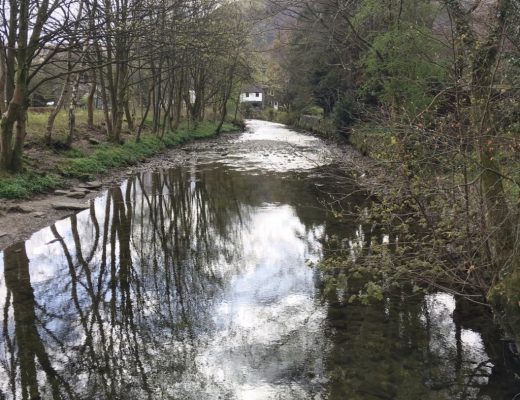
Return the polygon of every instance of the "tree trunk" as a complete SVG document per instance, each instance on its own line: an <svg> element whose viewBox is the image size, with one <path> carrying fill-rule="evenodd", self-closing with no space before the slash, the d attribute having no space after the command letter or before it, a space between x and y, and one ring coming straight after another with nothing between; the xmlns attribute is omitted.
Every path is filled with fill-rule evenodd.
<svg viewBox="0 0 520 400"><path fill-rule="evenodd" d="M121 87L127 83L120 83L120 87L116 88L117 94L116 98L114 102L113 113L113 131L111 140L117 143L121 143L121 136L123 123L125 112L125 106L127 102L127 88ZM124 71L120 71L120 79L124 79L125 73Z"/></svg>
<svg viewBox="0 0 520 400"><path fill-rule="evenodd" d="M12 149L12 141L14 124L15 120L11 117L6 116L2 118L0 126L1 141L0 152L0 163L1 169L5 170L9 170L11 165Z"/></svg>
<svg viewBox="0 0 520 400"><path fill-rule="evenodd" d="M240 93L237 95L236 102L234 117L234 121L237 121L238 114L240 106Z"/></svg>
<svg viewBox="0 0 520 400"><path fill-rule="evenodd" d="M178 82L178 87L176 91L175 106L175 113L174 120L172 128L173 132L177 130L180 124L182 108L182 94L184 89L183 88L183 81L185 81L181 78Z"/></svg>
<svg viewBox="0 0 520 400"><path fill-rule="evenodd" d="M0 116L6 110L7 106L5 100L5 94L7 75L7 68L6 59L5 55L4 48L0 48Z"/></svg>
<svg viewBox="0 0 520 400"><path fill-rule="evenodd" d="M90 89L87 100L87 127L90 131L94 129L94 100L96 92L97 86L97 76L96 71L94 68L91 73L91 84Z"/></svg>
<svg viewBox="0 0 520 400"><path fill-rule="evenodd" d="M107 91L103 74L103 71L99 70L99 79L101 90L101 95L102 105L107 136L110 138L112 135L112 122L110 114L110 111L108 103L108 98Z"/></svg>
<svg viewBox="0 0 520 400"><path fill-rule="evenodd" d="M227 104L231 96L232 92L235 73L238 61L238 57L236 56L233 63L229 68L227 75L227 82L224 86L222 97L221 110L221 118L218 126L216 130L216 134L219 135L221 132L221 130L227 116L228 111Z"/></svg>
<svg viewBox="0 0 520 400"><path fill-rule="evenodd" d="M133 132L135 129L133 116L130 110L130 106L129 101L130 100L126 99L124 107L125 111L125 115L127 122L127 127L130 132Z"/></svg>
<svg viewBox="0 0 520 400"><path fill-rule="evenodd" d="M139 125L136 137L136 143L140 142L141 136L142 131L143 131L146 120L151 106L152 100L153 85L152 85L149 90L147 98L146 109L143 114L142 117L140 125Z"/></svg>
<svg viewBox="0 0 520 400"><path fill-rule="evenodd" d="M21 171L23 166L23 161L22 157L23 153L23 149L26 133L26 123L27 115L26 108L22 108L18 116L15 126L15 139L14 146L12 154L11 163L11 171Z"/></svg>
<svg viewBox="0 0 520 400"><path fill-rule="evenodd" d="M25 80L22 76L15 88L13 96L6 111L2 116L0 124L1 145L0 160L0 169L15 172L21 170L23 143L25 136L25 123L26 101L26 95ZM16 134L13 132L16 124Z"/></svg>
<svg viewBox="0 0 520 400"><path fill-rule="evenodd" d="M69 93L70 89L70 85L71 79L70 74L68 74L64 83L61 91L60 96L52 111L49 115L47 122L45 137L44 139L46 144L49 145L51 144L53 128L55 120L60 111L64 104L65 100Z"/></svg>
<svg viewBox="0 0 520 400"><path fill-rule="evenodd" d="M497 133L491 117L492 99L492 88L494 83L494 71L497 65L503 31L502 27L505 22L499 20L485 42L478 45L475 51L472 67L472 78L471 95L472 113L471 120L473 134L479 147L481 174L481 184L486 206L488 225L492 230L490 237L492 247L495 251L494 258L498 261L499 269L504 257L509 258L513 249L512 225L511 225L509 209L503 184L503 180L500 166L497 161L495 144Z"/></svg>
<svg viewBox="0 0 520 400"><path fill-rule="evenodd" d="M68 112L68 124L67 147L71 147L74 139L74 135L76 127L76 116L75 114L78 101L78 95L80 80L80 75L78 74L75 80L71 96Z"/></svg>

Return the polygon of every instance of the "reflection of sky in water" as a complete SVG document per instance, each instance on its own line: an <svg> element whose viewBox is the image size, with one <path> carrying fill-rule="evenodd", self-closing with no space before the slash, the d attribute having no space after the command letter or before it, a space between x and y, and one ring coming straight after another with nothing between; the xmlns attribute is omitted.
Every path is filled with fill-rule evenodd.
<svg viewBox="0 0 520 400"><path fill-rule="evenodd" d="M243 246L240 271L240 275L233 277L227 291L212 313L216 330L208 339L208 343L201 349L196 361L205 377L203 381L214 382L216 386L227 388L235 399L273 399L296 391L306 393L310 382L288 379L287 373L305 366L307 358L312 358L314 365L308 366L317 374L323 374L320 357L316 357L316 351L325 351L325 338L319 333L327 311L316 303L314 296L314 274L312 270L304 266L306 259L318 259L321 255L321 248L316 242L323 229L318 228L308 233L290 206L268 206L260 209L252 216L249 226L241 233ZM189 388L188 381L180 385Z"/></svg>
<svg viewBox="0 0 520 400"><path fill-rule="evenodd" d="M142 367L148 375L148 384L154 388L154 398L209 399L263 400L280 399L327 399L332 374L338 373L328 361L338 349L348 354L352 350L335 343L335 332L328 327L330 315L327 303L320 303L316 272L307 265L321 260L324 255L323 241L328 235L326 221L304 224L296 207L274 201L254 206L240 202L240 193L236 198L239 216L229 217L223 230L214 219L209 219L198 175L203 167L193 164L180 174L176 186L185 181L186 187L175 186L178 195L189 192L187 204L192 219L173 222L176 212L165 213L164 224L169 237L153 236L151 211L142 195L142 188L137 186L132 196L133 218L130 251L134 273L140 280L139 309L134 310L138 328L136 335L140 347ZM26 244L32 284L37 303L46 309L45 330L38 328L56 369L81 391L93 369L91 365L76 373L71 367L86 355L79 350L86 336L70 296L72 286L69 268L61 243L56 241L49 227L34 234ZM414 349L420 359L431 353L439 360L435 366L423 365L429 380L422 382L426 388L437 382L450 381L456 374L454 361L460 349L463 367L470 371L488 359L480 333L467 329L457 328L453 320L455 301L452 295L440 293L426 296L418 324L431 333L425 348ZM248 121L253 133L245 133L238 140L278 141L303 148L319 140L287 130L280 125L256 121ZM182 316L175 296L165 298L164 280L154 281L154 267L161 273L171 268L177 273L187 270L196 274L183 277L186 316ZM183 255L180 266L160 253L153 261L149 251L159 248L178 231L177 223L189 225L184 233L190 239L187 248L175 248L169 256ZM81 248L92 248L95 228L90 212L86 210L76 215ZM110 300L110 278L104 278L99 271L103 252L98 248L91 258L92 280L99 282L102 303ZM70 218L55 223L74 260L76 256ZM232 169L247 169L251 166L264 167L256 158L264 156L261 151L234 158ZM103 322L115 341L115 346L130 346L121 332L111 327L108 307L99 309ZM274 170L310 169L309 157L317 155L306 151L304 156L293 155L295 162L275 166ZM84 270L76 265L79 276L78 300L88 314L91 301L86 288ZM362 226L357 226L348 240L352 249L362 249L365 238ZM100 230L104 230L106 195L95 200L96 215ZM0 254L0 307L4 310L6 298L3 254ZM492 369L490 363L483 366L473 382L484 386ZM8 374L2 362L0 367L0 390L8 392ZM0 333L0 360L10 359L4 336ZM209 254L212 265L199 265L201 252L214 250L219 254ZM142 176L142 186L149 192L153 186L152 174ZM264 165L272 168L272 161L287 154L283 148L280 154L267 157ZM11 308L8 313L8 331L14 335L13 313ZM120 370L129 380L135 372L127 365ZM117 242L113 250L108 247L106 258L121 250ZM144 398L138 387L127 398ZM472 388L467 390L468 398L475 398L479 389ZM242 179L226 170L224 180ZM356 322L349 320L349 305L345 304L346 325ZM202 219L208 223L204 236L200 236ZM63 347L55 343L49 332L63 340ZM186 331L188 325L193 326L189 333L175 334L175 330ZM204 195L213 196L221 182ZM166 204L176 197L160 196ZM117 309L117 318L123 317L122 311ZM121 185L124 194L129 182ZM137 307L137 300L132 297L132 306ZM399 329L410 328L400 322ZM422 379L418 371L415 379ZM222 202L213 206L224 207Z"/></svg>
<svg viewBox="0 0 520 400"><path fill-rule="evenodd" d="M455 300L452 295L445 293L426 294L426 313L420 317L423 324L431 324L432 328L429 343L429 350L438 357L445 360L455 360L457 356L457 328L453 320L453 313L455 309ZM472 386L485 385L488 380L488 376L492 371L493 364L489 361L489 357L486 353L480 334L468 329L460 328L460 364L467 369ZM436 380L443 382L449 382L453 380L457 373L455 364L446 362ZM468 398L478 394L478 389L473 387L467 389ZM470 373L474 373L473 377Z"/></svg>
<svg viewBox="0 0 520 400"><path fill-rule="evenodd" d="M207 350L201 354L201 361L207 365L208 374L219 369L223 384L233 386L237 399L268 399L293 390L305 391L299 386L307 382L292 382L286 378L287 370L303 364L309 355L324 350L324 339L320 334L320 327L327 311L315 303L314 296L313 270L304 267L306 259L318 259L321 255L320 246L316 246L315 232L311 232L306 236L305 228L289 206L265 208L254 215L249 228L243 234L244 251L243 256L243 273L234 279L221 304L217 306L214 318L219 329ZM315 357L315 368L320 368L319 357ZM308 244L315 245L312 249ZM322 370L315 373L323 374Z"/></svg>

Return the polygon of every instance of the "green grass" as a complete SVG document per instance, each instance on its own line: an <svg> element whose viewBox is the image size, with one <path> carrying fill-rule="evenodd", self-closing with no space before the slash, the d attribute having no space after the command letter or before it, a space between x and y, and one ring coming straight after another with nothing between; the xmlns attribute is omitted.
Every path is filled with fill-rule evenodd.
<svg viewBox="0 0 520 400"><path fill-rule="evenodd" d="M208 138L213 136L215 132L216 124L204 121L198 124L195 130L184 122L175 133L167 133L162 140L154 135L148 134L143 135L140 142L136 143L133 138L122 145L103 144L100 148L90 155L83 157L70 158L62 161L59 166L60 173L68 177L87 179L91 177L104 172L112 168L128 165L132 165L153 155L166 148L177 146L187 141L191 140ZM237 129L232 124L224 124L222 131L223 133L230 132Z"/></svg>
<svg viewBox="0 0 520 400"><path fill-rule="evenodd" d="M70 158L80 158L85 157L85 155L81 150L74 148L70 148L70 149L62 151L61 154L63 157Z"/></svg>
<svg viewBox="0 0 520 400"><path fill-rule="evenodd" d="M19 174L21 175L2 177L0 179L0 198L18 199L22 198L26 198L34 194L43 193L56 188L62 183L62 179L58 176L53 174L39 175L32 173Z"/></svg>

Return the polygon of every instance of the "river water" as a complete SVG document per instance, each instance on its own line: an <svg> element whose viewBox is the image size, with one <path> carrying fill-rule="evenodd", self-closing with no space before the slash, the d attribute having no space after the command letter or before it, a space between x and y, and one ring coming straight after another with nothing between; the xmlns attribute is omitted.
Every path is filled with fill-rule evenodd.
<svg viewBox="0 0 520 400"><path fill-rule="evenodd" d="M333 254L338 240L354 247L367 245L368 228L358 222L355 213L367 203L356 187L351 185L326 144L313 137L293 132L278 124L248 120L248 132L234 136L225 147L190 145L183 149L186 155L184 166L136 174L91 202L90 209L64 219L34 234L28 241L13 245L0 254L0 399L238 399L242 400L301 399L512 399L520 390L514 374L520 375L520 368L484 310L470 306L445 293L413 295L399 292L367 306L346 301L354 289L347 287L328 291L325 275L316 264ZM352 194L341 205L352 216L338 221L324 207L341 183L341 194Z"/></svg>

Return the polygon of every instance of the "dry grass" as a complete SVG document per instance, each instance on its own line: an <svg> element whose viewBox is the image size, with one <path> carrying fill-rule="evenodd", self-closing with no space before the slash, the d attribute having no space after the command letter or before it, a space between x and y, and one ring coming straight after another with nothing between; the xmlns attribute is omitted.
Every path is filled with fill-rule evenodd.
<svg viewBox="0 0 520 400"><path fill-rule="evenodd" d="M27 126L28 141L39 141L43 140L46 130L48 119L52 109L45 110L41 108L37 110L46 112L35 112L30 110L28 113ZM53 137L56 140L64 142L66 138L68 127L68 116L66 110L61 110L58 114L54 122ZM85 130L87 121L87 113L85 109L77 109L76 114L76 122L77 130L81 131ZM94 124L97 128L101 129L104 120L102 110L95 110L94 115Z"/></svg>

